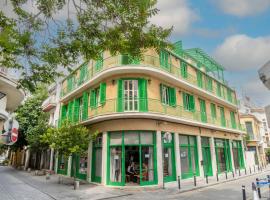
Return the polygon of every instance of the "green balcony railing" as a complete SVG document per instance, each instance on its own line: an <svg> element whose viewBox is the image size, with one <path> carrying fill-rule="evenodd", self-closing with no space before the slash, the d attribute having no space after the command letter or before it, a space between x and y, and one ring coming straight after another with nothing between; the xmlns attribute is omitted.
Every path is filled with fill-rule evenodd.
<svg viewBox="0 0 270 200"><path fill-rule="evenodd" d="M147 111L143 111L145 112L155 114L160 114L166 116L164 117L168 116L177 117L183 119L190 120L203 123L231 129L244 131L241 124L237 123L232 124L230 120L225 120L225 124L222 124L222 119L217 117L212 119L211 115L208 115L205 113L202 114L200 111L196 110L191 112L192 111L185 110L183 106L179 105L173 106L164 105L160 100L154 99L149 99L148 97L147 102ZM142 113L137 110L127 111L125 111L125 107L124 107L124 111L120 112L118 112L117 107L118 103L119 103L117 99L108 99L110 100L106 100L106 102L104 105L93 108L88 107L88 118L84 120L92 119L98 116L103 116L118 113ZM140 99L137 100L138 104L137 108L139 108L140 104L139 106ZM123 101L122 103L123 106L125 105Z"/></svg>
<svg viewBox="0 0 270 200"><path fill-rule="evenodd" d="M184 77L182 75L180 66L176 66L171 63L165 65L161 65L159 57L156 57L148 55L143 55L140 60L132 59L128 56L124 55L119 55L117 56L109 57L103 60L101 67L99 62L93 62L91 66L85 73L83 80L79 79L78 74L75 79L75 72L70 75L67 79L70 79L70 76L74 76L71 79L72 83L67 84L62 87L61 95L62 97L66 95L94 77L103 71L112 68L120 67L124 65L139 65L140 67L155 68L167 72L175 77L185 81L204 90L213 94L216 96L236 105L237 101L233 94L231 98L228 98L227 90L227 86L220 84L221 86L219 87L214 83L216 80L210 77L213 81L212 88L207 85L207 79L204 73L202 77L202 81L198 84L197 76L189 73Z"/></svg>

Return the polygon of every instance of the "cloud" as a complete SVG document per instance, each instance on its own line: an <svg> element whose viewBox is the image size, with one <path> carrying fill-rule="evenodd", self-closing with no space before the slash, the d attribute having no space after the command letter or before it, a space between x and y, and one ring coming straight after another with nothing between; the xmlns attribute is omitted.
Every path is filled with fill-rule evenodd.
<svg viewBox="0 0 270 200"><path fill-rule="evenodd" d="M219 0L215 1L213 0L213 1L223 12L227 14L236 16L241 17L255 15L263 12L267 10L270 6L270 0Z"/></svg>
<svg viewBox="0 0 270 200"><path fill-rule="evenodd" d="M253 38L243 34L238 34L240 35L235 35L227 37L222 44L218 45L213 54L217 61L224 65L227 70L236 71L243 71L253 69L257 69L259 68L270 59L270 36L260 37Z"/></svg>
<svg viewBox="0 0 270 200"><path fill-rule="evenodd" d="M165 28L170 28L168 27L174 26L173 34L186 34L190 29L193 22L199 19L198 15L195 12L187 3L186 0L169 0L171 1L163 0L159 0L157 4L157 8L160 10L157 15L151 18L151 22Z"/></svg>
<svg viewBox="0 0 270 200"><path fill-rule="evenodd" d="M197 36L205 38L223 38L229 35L235 34L237 30L236 29L235 27L228 27L219 29L203 28L193 28L191 31L191 33Z"/></svg>

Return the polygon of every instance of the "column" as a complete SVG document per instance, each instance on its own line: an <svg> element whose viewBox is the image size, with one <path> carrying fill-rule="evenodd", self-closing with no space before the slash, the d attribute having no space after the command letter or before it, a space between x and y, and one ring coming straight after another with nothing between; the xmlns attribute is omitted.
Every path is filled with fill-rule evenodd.
<svg viewBox="0 0 270 200"><path fill-rule="evenodd" d="M94 141L90 140L88 148L88 153L87 168L87 181L90 182L91 182L92 178L91 177L92 172L91 174L92 170L92 156L93 142Z"/></svg>
<svg viewBox="0 0 270 200"><path fill-rule="evenodd" d="M202 163L203 159L201 144L201 137L199 134L197 137L197 143L198 157L198 161L199 167L200 177L204 177L204 171Z"/></svg>
<svg viewBox="0 0 270 200"><path fill-rule="evenodd" d="M55 149L51 148L50 153L50 161L49 170L52 171L53 171L53 162L54 158L53 160L54 156L54 150Z"/></svg>
<svg viewBox="0 0 270 200"><path fill-rule="evenodd" d="M210 138L210 142L211 156L212 162L213 176L215 176L217 171L217 162L215 148L215 144L214 137L212 137Z"/></svg>
<svg viewBox="0 0 270 200"><path fill-rule="evenodd" d="M163 156L162 142L161 135L161 131L157 131L156 134L156 146L157 152L156 150L157 156L157 167L158 181L158 185L161 186L163 185Z"/></svg>
<svg viewBox="0 0 270 200"><path fill-rule="evenodd" d="M243 139L242 137L241 142L242 152L243 156L243 160L245 168L247 168L246 163L246 157L244 144Z"/></svg>
<svg viewBox="0 0 270 200"><path fill-rule="evenodd" d="M55 156L55 161L54 170L57 175L58 172L58 165L59 153L57 152Z"/></svg>
<svg viewBox="0 0 270 200"><path fill-rule="evenodd" d="M180 153L179 138L179 134L175 133L174 142L175 140L174 148L175 146L175 157L176 169L176 173L177 177L180 176L181 178L181 164Z"/></svg>
<svg viewBox="0 0 270 200"><path fill-rule="evenodd" d="M72 165L72 156L69 156L68 161L67 175L67 176L71 176L71 170L73 166ZM75 171L74 174L76 173Z"/></svg>
<svg viewBox="0 0 270 200"><path fill-rule="evenodd" d="M234 159L232 147L232 141L230 138L229 143L231 157L232 169L234 172L236 169L235 170Z"/></svg>
<svg viewBox="0 0 270 200"><path fill-rule="evenodd" d="M107 156L108 149L107 144L108 134L107 132L103 132L102 135L102 167L101 165L102 169L102 173L101 182L104 186L105 185L107 184L106 178L107 180L107 158L108 154Z"/></svg>

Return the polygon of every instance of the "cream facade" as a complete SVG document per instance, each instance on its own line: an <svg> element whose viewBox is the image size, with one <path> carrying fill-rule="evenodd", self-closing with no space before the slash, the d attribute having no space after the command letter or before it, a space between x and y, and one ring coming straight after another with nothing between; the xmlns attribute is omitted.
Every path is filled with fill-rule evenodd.
<svg viewBox="0 0 270 200"><path fill-rule="evenodd" d="M245 158L243 152L243 136L244 132L240 123L237 107L236 92L225 83L223 73L223 67L199 49L182 50L181 43L177 42L174 51L164 50L158 53L153 50L146 50L141 59L132 58L126 55L111 56L106 51L99 60L85 63L68 76L62 83L60 122L66 119L89 127L89 132L92 133L98 130L100 134L95 141L90 141L88 152L84 155L78 155L68 161L58 154L57 169L58 173L69 175L76 173L79 178L92 182L96 182L106 185L124 186L129 185L161 185L165 182L174 182L179 175L183 180L196 176L203 177L245 168ZM69 169L69 163L75 162L80 166L76 172Z"/></svg>

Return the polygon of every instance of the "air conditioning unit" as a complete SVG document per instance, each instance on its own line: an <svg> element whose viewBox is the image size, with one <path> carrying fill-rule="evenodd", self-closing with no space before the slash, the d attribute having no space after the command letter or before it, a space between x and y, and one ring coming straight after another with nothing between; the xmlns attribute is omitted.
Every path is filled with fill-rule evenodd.
<svg viewBox="0 0 270 200"><path fill-rule="evenodd" d="M270 62L269 60L266 64L261 67L258 71L259 76L264 85L269 89L270 89Z"/></svg>

